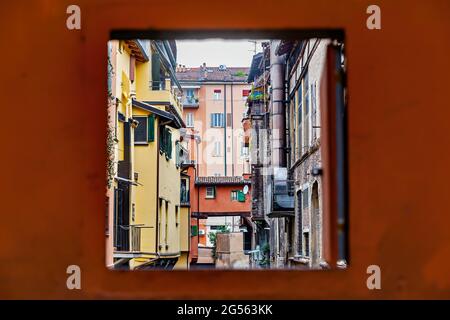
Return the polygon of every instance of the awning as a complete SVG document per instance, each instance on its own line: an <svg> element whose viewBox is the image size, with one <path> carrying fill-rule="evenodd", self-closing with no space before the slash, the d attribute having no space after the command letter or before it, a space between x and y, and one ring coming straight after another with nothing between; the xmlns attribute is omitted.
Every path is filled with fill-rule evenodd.
<svg viewBox="0 0 450 320"><path fill-rule="evenodd" d="M158 116L163 120L168 122L168 125L173 127L176 128L180 128L181 124L180 122L171 112L165 111L150 105L150 104L133 99L132 102L132 106L135 107L143 109L152 113Z"/></svg>

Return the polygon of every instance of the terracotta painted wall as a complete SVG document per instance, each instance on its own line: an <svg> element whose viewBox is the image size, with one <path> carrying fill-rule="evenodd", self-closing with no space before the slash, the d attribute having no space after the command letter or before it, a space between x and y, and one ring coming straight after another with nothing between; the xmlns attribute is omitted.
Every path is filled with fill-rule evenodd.
<svg viewBox="0 0 450 320"><path fill-rule="evenodd" d="M16 119L19 108L28 110L21 119L27 122L27 130L17 130L17 121L4 121L0 129L4 138L14 132L14 139L4 139L2 147L14 156L0 157L4 183L0 187L3 214L1 222L0 271L0 298L74 299L111 298L148 298L181 299L189 297L210 299L287 298L357 298L361 299L400 298L450 298L450 275L446 267L450 262L450 205L448 197L450 150L448 87L450 36L450 3L446 0L377 0L382 10L382 30L367 30L366 25L368 1L268 1L264 4L272 19L261 19L260 10L254 10L254 3L231 0L224 2L198 1L198 6L180 1L176 6L171 2L130 0L106 1L77 0L82 12L82 30L69 31L65 26L67 1L1 2L0 36L8 40L9 50L2 50L3 72L0 82L4 95L2 110L4 119ZM106 53L106 43L112 29L147 29L228 29L341 28L345 30L348 65L348 138L350 246L351 263L348 270L323 272L283 271L149 272L112 272L105 267L105 211ZM66 266L78 264L82 271L82 290L66 290ZM382 270L382 290L367 290L367 266L378 264ZM233 12L233 19L217 12ZM25 146L16 141L32 141Z"/></svg>
<svg viewBox="0 0 450 320"><path fill-rule="evenodd" d="M210 199L206 198L206 187L204 186L199 187L199 190L201 202L200 212L223 212L224 208L226 208L227 212L242 212L246 211L249 212L251 207L251 203L250 192L245 196L247 201L243 202L235 201L231 201L231 190L242 190L243 185L228 186L229 185L223 186L216 186L216 196L214 199Z"/></svg>

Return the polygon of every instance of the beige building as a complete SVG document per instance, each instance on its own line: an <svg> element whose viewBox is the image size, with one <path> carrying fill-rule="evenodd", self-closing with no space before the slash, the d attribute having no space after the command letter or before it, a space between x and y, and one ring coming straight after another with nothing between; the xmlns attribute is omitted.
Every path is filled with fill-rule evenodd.
<svg viewBox="0 0 450 320"><path fill-rule="evenodd" d="M228 67L222 65L218 67L211 67L204 65L194 68L189 68L182 66L177 67L177 76L183 89L183 115L187 129L187 133L194 134L201 138L201 142L198 146L198 150L191 149L191 159L195 159L199 176L240 176L250 172L248 157L248 148L244 145L242 121L246 108L245 103L251 87L246 83L248 68Z"/></svg>

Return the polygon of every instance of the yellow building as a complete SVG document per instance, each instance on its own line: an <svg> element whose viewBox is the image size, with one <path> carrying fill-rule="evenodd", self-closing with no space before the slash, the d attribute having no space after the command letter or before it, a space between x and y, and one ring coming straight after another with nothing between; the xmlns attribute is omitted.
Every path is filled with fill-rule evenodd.
<svg viewBox="0 0 450 320"><path fill-rule="evenodd" d="M117 55L115 60L116 66L116 84L120 82L120 93L123 97L117 107L117 150L118 168L114 186L115 191L114 212L114 251L113 255L115 268L148 269L146 268L186 269L189 249L189 213L181 210L180 203L180 178L185 150L181 145L180 130L184 125L181 115L182 107L178 97L181 90L175 75L176 60L176 45L174 41L165 41L132 40L119 42Z"/></svg>

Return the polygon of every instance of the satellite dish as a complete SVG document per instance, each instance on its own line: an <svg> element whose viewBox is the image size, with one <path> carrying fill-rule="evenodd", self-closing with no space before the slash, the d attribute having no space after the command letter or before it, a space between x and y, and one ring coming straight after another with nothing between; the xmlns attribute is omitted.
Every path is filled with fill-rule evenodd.
<svg viewBox="0 0 450 320"><path fill-rule="evenodd" d="M246 194L248 193L249 189L248 185L245 185L243 188L243 193Z"/></svg>

